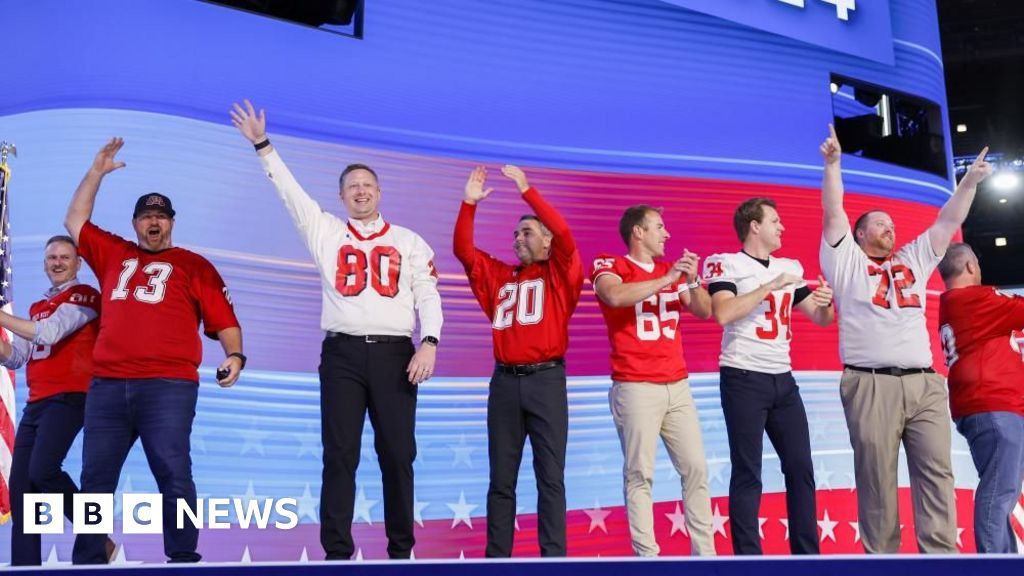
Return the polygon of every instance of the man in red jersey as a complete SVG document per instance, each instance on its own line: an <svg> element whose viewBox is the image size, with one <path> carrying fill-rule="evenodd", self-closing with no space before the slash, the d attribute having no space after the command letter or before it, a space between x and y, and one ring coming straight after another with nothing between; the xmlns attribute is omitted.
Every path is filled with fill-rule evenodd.
<svg viewBox="0 0 1024 576"><path fill-rule="evenodd" d="M715 555L707 471L698 416L687 379L688 374L680 343L679 318L683 307L702 320L711 315L711 298L700 282L697 255L686 250L676 262L658 261L665 253L665 244L670 236L663 223L660 210L643 204L627 208L620 220L619 232L629 251L625 257L602 255L593 261L592 279L609 332L613 384L609 392L609 404L624 454L624 490L633 550L639 556L657 556L660 550L654 535L652 490L657 438L661 437L683 484L686 520L693 555Z"/></svg>
<svg viewBox="0 0 1024 576"><path fill-rule="evenodd" d="M100 304L99 293L90 286L78 282L77 275L81 262L73 240L67 236L54 236L47 241L44 259L44 270L52 285L43 299L31 304L29 311L30 319L23 319L0 311L0 325L15 335L10 343L0 339L0 360L8 369L17 369L25 365L29 395L15 439L10 479L10 491L13 525L11 537L11 565L41 565L41 542L39 534L24 534L23 496L27 493L54 493L64 495L64 514L71 520L73 494L79 491L71 477L62 469L64 459L83 423L85 398L92 372L92 352L96 337Z"/></svg>
<svg viewBox="0 0 1024 576"><path fill-rule="evenodd" d="M196 494L191 471L190 437L198 393L198 367L202 359L202 343L197 333L201 325L206 336L219 340L226 355L218 370L224 374L217 382L225 388L235 383L245 363L241 331L223 281L210 262L201 256L171 244L175 212L168 197L157 193L145 194L136 201L132 222L137 238L136 244L103 230L90 221L102 177L126 165L114 159L124 141L115 137L100 150L71 200L64 224L99 279L103 310L94 352L93 379L86 402L81 490L85 493L114 493L125 460L135 440L140 438L163 500L164 549L171 562L197 562L198 529L186 521L182 529L176 529L177 499L184 499L194 510ZM72 561L77 564L106 563L103 535L80 534L76 539Z"/></svg>
<svg viewBox="0 0 1024 576"><path fill-rule="evenodd" d="M534 468L538 490L538 537L542 556L566 556L566 504L564 478L568 417L564 356L568 346L568 321L578 302L584 277L579 253L566 221L528 182L523 170L507 164L501 172L513 181L534 214L521 217L512 238L519 265L506 264L474 246L474 219L478 202L486 198L494 189L485 187L486 169L478 166L469 177L454 232L454 253L464 266L475 297L491 321L496 366L490 382L487 419L490 481L487 499L487 557L508 557L512 554L516 505L515 491L525 438L529 436L534 455Z"/></svg>
<svg viewBox="0 0 1024 576"><path fill-rule="evenodd" d="M974 526L977 551L983 553L1015 553L1018 547L1009 520L1024 481L1024 320L1024 299L983 285L979 261L970 246L960 243L950 245L938 268L948 290L941 295L939 312L940 336L949 370L948 381L951 414L959 431L967 440L980 479L974 498Z"/></svg>

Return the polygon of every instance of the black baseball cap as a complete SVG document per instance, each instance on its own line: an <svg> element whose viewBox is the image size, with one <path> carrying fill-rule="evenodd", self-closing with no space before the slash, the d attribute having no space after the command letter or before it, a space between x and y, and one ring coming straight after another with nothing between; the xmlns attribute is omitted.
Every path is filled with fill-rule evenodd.
<svg viewBox="0 0 1024 576"><path fill-rule="evenodd" d="M161 212L172 218L176 215L172 205L171 200L165 195L158 193L147 193L140 197L136 202L133 214L133 219L138 217L140 213L149 210Z"/></svg>

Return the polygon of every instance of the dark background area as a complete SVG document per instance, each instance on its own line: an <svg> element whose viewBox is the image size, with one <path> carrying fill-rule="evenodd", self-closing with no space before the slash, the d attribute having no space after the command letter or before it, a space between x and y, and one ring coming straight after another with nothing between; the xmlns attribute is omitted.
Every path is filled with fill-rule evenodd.
<svg viewBox="0 0 1024 576"><path fill-rule="evenodd" d="M975 155L987 144L993 155L1002 155L1000 170L1017 170L1020 179L1015 189L1000 191L995 189L990 178L979 187L978 195L964 228L964 238L980 255L985 283L1007 286L1024 286L1024 166L1012 162L1024 158L1024 0L937 0L954 157ZM996 237L1006 238L1006 247L996 247ZM957 132L957 124L966 124L967 132Z"/></svg>

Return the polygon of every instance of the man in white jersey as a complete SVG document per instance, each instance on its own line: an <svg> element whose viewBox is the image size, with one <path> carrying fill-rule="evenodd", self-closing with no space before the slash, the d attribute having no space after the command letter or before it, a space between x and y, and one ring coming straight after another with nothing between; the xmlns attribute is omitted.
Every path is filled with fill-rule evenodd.
<svg viewBox="0 0 1024 576"><path fill-rule="evenodd" d="M791 551L795 554L815 554L819 552L817 526L814 474L806 414L790 363L791 315L794 307L810 317L817 325L826 326L833 322L832 291L821 277L813 293L802 278L804 270L799 261L770 256L781 247L783 227L773 199L755 198L743 202L734 213L734 226L744 249L740 252L714 255L705 260L704 277L712 297L712 312L717 322L724 327L720 363L721 400L727 429L732 469L729 494L729 516L735 554L761 554L758 518L761 495L762 444L765 431L778 454L785 480Z"/></svg>
<svg viewBox="0 0 1024 576"><path fill-rule="evenodd" d="M244 107L235 104L231 115L234 125L253 143L263 166L301 234L321 274L323 297L321 324L326 333L321 352L321 421L324 465L321 498L321 542L328 560L349 559L354 551L351 529L355 496L355 472L359 463L363 423L368 409L375 436L375 446L382 473L388 553L390 558L409 558L413 547L413 463L416 454L415 435L416 385L431 377L443 319L432 250L421 237L409 230L384 221L378 209L381 194L376 173L366 165L349 165L340 176L340 198L349 213L347 221L325 212L298 184L266 137L264 112L257 113L247 100ZM422 343L416 351L411 339L418 313Z"/></svg>
<svg viewBox="0 0 1024 576"><path fill-rule="evenodd" d="M926 284L969 211L979 183L992 172L985 158L987 146L978 156L930 228L896 252L894 227L891 217L882 210L868 211L858 218L852 231L843 204L844 192L840 169L841 146L831 124L830 135L819 148L824 160L822 195L824 217L820 256L822 272L834 289L839 316L840 355L845 367L839 388L854 453L860 536L867 553L896 553L900 546L901 532L897 506L898 452L902 440L908 462L917 542L921 552L955 553L957 549L953 476L951 469L951 432L944 378L932 370L932 356L925 315Z"/></svg>

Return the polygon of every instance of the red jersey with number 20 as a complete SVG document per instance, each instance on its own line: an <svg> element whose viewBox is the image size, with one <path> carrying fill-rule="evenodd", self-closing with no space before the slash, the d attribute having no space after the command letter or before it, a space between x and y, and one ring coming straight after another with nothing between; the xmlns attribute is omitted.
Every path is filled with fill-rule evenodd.
<svg viewBox="0 0 1024 576"><path fill-rule="evenodd" d="M611 346L612 381L627 382L671 383L686 378L688 374L682 350L679 327L680 312L682 308L679 295L688 289L678 281L630 307L611 307L598 298L601 310L606 322ZM667 262L654 262L648 267L628 257L601 255L593 261L592 278L594 284L602 275L613 275L628 283L642 282L666 276L673 264Z"/></svg>
<svg viewBox="0 0 1024 576"><path fill-rule="evenodd" d="M582 262L567 223L557 211L535 189L530 188L522 196L553 235L549 258L526 266L506 264L474 246L473 228L476 206L463 202L457 220L454 235L454 253L465 268L473 294L491 321L495 359L502 364L532 364L563 358L568 346L568 322L578 302L583 282Z"/></svg>
<svg viewBox="0 0 1024 576"><path fill-rule="evenodd" d="M30 359L26 366L26 379L29 384L29 403L57 394L69 392L87 392L93 373L93 351L98 329L98 320L94 319L53 345L32 345ZM93 287L83 284L76 284L47 299L33 303L29 311L32 321L41 321L51 316L61 306L81 306L100 313L100 295Z"/></svg>
<svg viewBox="0 0 1024 576"><path fill-rule="evenodd" d="M97 342L94 351L94 374L99 377L140 379L171 378L198 381L198 367L202 359L202 345L198 332L201 322L206 334L211 337L218 331L239 326L222 279L211 263L198 254L176 247L156 252L145 251L136 244L101 229L89 221L81 228L79 253L89 263L100 282L103 309Z"/></svg>
<svg viewBox="0 0 1024 576"><path fill-rule="evenodd" d="M1024 416L1024 298L1001 292L989 286L975 285L946 291L940 297L939 321L940 335L949 372L948 379L950 404L952 417L956 418L982 412L1002 411L1013 412Z"/></svg>

